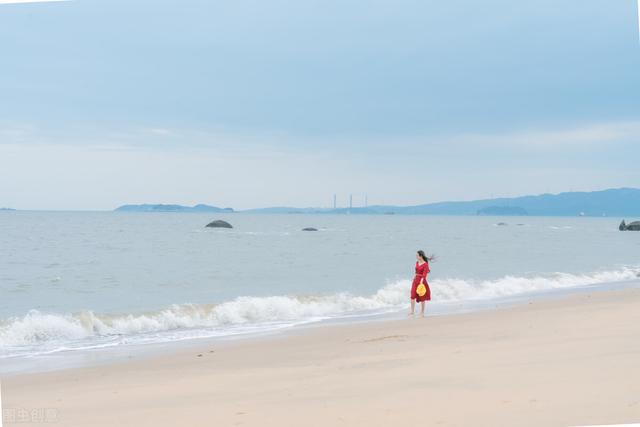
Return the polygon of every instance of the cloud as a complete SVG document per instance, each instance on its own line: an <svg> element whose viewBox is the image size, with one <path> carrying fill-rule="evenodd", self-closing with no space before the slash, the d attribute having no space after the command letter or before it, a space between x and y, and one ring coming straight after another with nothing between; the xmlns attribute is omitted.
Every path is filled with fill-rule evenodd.
<svg viewBox="0 0 640 427"><path fill-rule="evenodd" d="M22 208L87 209L110 209L120 204L146 202L182 203L186 204L207 203L243 207L289 204L318 205L325 199L329 203L330 191L349 179L358 179L361 173L353 170L347 161L315 153L300 154L268 149L238 150L219 150L205 147L182 150L169 150L150 147L78 146L63 144L0 144L0 192L6 204Z"/></svg>
<svg viewBox="0 0 640 427"><path fill-rule="evenodd" d="M30 3L34 3L63 2L67 2L72 0L0 0L0 5L7 4L17 4Z"/></svg>
<svg viewBox="0 0 640 427"><path fill-rule="evenodd" d="M464 134L451 138L451 141L507 147L524 148L539 150L586 147L609 146L614 143L626 143L640 138L640 121L621 121L617 122L610 122L590 124L570 128L549 130L526 130L509 133L489 134Z"/></svg>
<svg viewBox="0 0 640 427"><path fill-rule="evenodd" d="M170 135L173 133L170 129L162 128L151 128L147 129L148 132L155 135L162 135L160 136Z"/></svg>
<svg viewBox="0 0 640 427"><path fill-rule="evenodd" d="M127 129L85 129L71 136L28 125L0 127L0 194L3 204L20 208L109 209L123 203L205 203L243 208L274 205L329 206L334 192L343 200L350 193L357 195L368 194L370 204L416 204L437 201L488 197L492 194L522 194L623 186L637 186L640 178L635 163L628 154L640 136L640 121L620 121L554 129L497 133L402 137L341 137L331 140L317 136L311 139L287 134L239 133L141 125Z"/></svg>

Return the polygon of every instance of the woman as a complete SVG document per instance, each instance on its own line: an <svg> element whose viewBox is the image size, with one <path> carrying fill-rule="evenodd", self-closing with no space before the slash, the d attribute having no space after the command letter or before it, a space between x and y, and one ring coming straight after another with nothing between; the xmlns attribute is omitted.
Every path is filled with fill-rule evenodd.
<svg viewBox="0 0 640 427"><path fill-rule="evenodd" d="M429 286L427 282L427 275L430 271L429 266L429 261L434 257L427 257L423 250L418 250L416 257L417 259L415 269L415 276L413 280L411 291L411 311L409 315L414 315L416 301L421 302L421 316L424 317L425 313L425 302L431 299ZM420 284L424 284L424 288L419 290ZM422 292L426 289L426 292Z"/></svg>

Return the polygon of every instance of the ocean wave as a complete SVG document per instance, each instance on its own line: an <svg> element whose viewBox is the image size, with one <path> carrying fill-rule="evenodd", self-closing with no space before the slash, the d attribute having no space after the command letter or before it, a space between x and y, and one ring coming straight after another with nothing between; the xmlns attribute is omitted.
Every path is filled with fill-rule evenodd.
<svg viewBox="0 0 640 427"><path fill-rule="evenodd" d="M101 314L88 310L68 314L44 313L33 309L23 316L0 320L0 354L5 356L15 350L40 346L42 351L50 351L45 344L56 344L56 348L70 349L69 343L84 343L81 348L87 348L85 344L93 339L103 339L101 343L96 342L96 346L104 346L106 339L118 344L137 341L133 337L147 336L148 341L165 341L184 338L223 335L225 330L243 330L272 329L344 316L372 314L400 310L407 305L410 280L401 280L387 285L370 295L360 296L345 292L327 295L252 297L243 296L218 304L175 304L158 311L134 314ZM624 268L619 270L582 274L556 273L544 276L528 277L507 276L494 280L437 279L430 282L434 302L449 302L493 299L535 292L638 279L638 269ZM183 330L190 333L168 335L163 338L161 334Z"/></svg>
<svg viewBox="0 0 640 427"><path fill-rule="evenodd" d="M494 280L475 281L471 280L447 279L435 281L432 293L436 300L452 301L486 299L491 299L512 296L534 292L550 291L588 285L621 282L640 278L640 269L628 267L617 270L597 272L586 274L554 273L549 275L528 277L507 276Z"/></svg>

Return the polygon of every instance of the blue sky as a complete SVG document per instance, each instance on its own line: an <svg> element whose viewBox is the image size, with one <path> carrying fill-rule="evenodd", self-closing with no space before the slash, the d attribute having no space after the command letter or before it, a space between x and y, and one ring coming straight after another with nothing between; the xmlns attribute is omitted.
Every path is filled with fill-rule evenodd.
<svg viewBox="0 0 640 427"><path fill-rule="evenodd" d="M370 203L417 204L436 201L640 185L636 154L640 141L640 52L635 0L535 1L328 1L161 1L78 1L0 6L0 205L29 209L109 209L125 203L154 202L193 204L200 202L242 208L276 205L328 206L335 192L343 204L351 192L358 202L367 193Z"/></svg>

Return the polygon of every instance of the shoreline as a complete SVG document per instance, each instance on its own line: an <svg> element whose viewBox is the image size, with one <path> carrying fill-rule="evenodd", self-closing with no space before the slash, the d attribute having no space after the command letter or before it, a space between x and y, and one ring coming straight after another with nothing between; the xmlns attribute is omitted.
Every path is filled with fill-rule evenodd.
<svg viewBox="0 0 640 427"><path fill-rule="evenodd" d="M241 332L233 334L180 339L172 341L163 341L78 349L70 349L30 356L17 356L1 359L0 378L6 378L12 376L40 373L121 363L133 360L152 358L159 353L175 353L186 349L212 345L223 345L238 341L268 339L275 337L302 334L311 329L328 327L392 321L405 318L405 308L381 312L346 314L339 316L288 325L272 329L260 329L253 332ZM640 288L640 280L628 280L608 283L602 283L508 295L498 298L458 301L444 301L427 308L427 318L497 310L518 306L533 301L557 300L569 296L592 292L598 293L629 289ZM416 313L420 313L418 304Z"/></svg>
<svg viewBox="0 0 640 427"><path fill-rule="evenodd" d="M563 425L604 424L640 421L640 288L634 287L622 290L583 292L490 310L419 318L328 325L222 343L201 343L161 354L104 365L8 376L2 382L4 412L18 408L49 408L56 411L57 426L111 425L299 425L393 425L410 422L447 425L465 425L472 419L475 425Z"/></svg>

